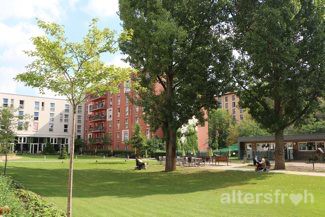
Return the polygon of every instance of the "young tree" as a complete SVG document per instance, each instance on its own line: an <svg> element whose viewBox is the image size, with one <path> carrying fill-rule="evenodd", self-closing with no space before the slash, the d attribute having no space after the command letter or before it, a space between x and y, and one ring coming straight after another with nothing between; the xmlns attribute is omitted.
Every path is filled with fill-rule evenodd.
<svg viewBox="0 0 325 217"><path fill-rule="evenodd" d="M45 35L31 38L36 50L26 51L26 54L32 58L33 62L26 67L26 72L20 74L15 78L19 81L23 82L28 86L36 87L42 92L47 89L67 98L72 107L73 114L72 119L72 126L70 144L70 155L68 187L67 216L72 216L72 204L73 172L74 147L75 139L76 113L77 106L84 102L88 94L97 95L101 95L108 91L117 91L117 85L128 78L128 69L122 69L105 65L101 60L102 54L116 51L114 44L114 33L107 28L100 30L97 26L97 21L95 18L90 24L88 32L81 42L70 42L65 36L64 28L58 24L45 22L40 20L37 21L38 25L45 33Z"/></svg>
<svg viewBox="0 0 325 217"><path fill-rule="evenodd" d="M227 140L230 133L230 128L234 121L233 121L232 117L226 110L222 109L216 109L209 111L208 124L209 146L214 149L219 148L226 147L227 143Z"/></svg>
<svg viewBox="0 0 325 217"><path fill-rule="evenodd" d="M8 153L10 153L11 149L11 147L14 143L15 137L16 135L14 129L13 129L16 124L15 123L16 118L11 109L7 108L3 108L1 109L0 110L0 152L4 154L5 156L5 163L3 173L3 175L6 175L7 166L8 158Z"/></svg>
<svg viewBox="0 0 325 217"><path fill-rule="evenodd" d="M146 140L144 135L142 133L139 125L137 123L135 126L133 135L129 141L129 145L130 143L134 149L135 147L135 154L138 155L140 154L142 149L143 149L146 144Z"/></svg>
<svg viewBox="0 0 325 217"><path fill-rule="evenodd" d="M83 139L81 138L76 138L75 141L75 154L76 152L80 154L81 153L82 153L84 146L85 148L85 143Z"/></svg>
<svg viewBox="0 0 325 217"><path fill-rule="evenodd" d="M179 128L194 116L203 124L204 112L203 108L216 107L215 94L219 94L220 88L225 86L228 82L225 75L228 75L232 49L229 45L226 35L227 27L225 20L229 16L225 13L227 6L224 1L198 0L186 0L176 1L172 0L156 1L140 1L120 0L120 17L123 22L124 34L124 40L119 41L122 52L128 55L127 60L137 71L136 79L139 83L137 103L143 107L146 120L154 130L159 128L163 130L166 146L166 158L165 171L172 171L176 169L176 133Z"/></svg>
<svg viewBox="0 0 325 217"><path fill-rule="evenodd" d="M324 62L325 43L324 6L323 1L299 0L294 1L256 0L249 1L243 0L235 0L235 9L232 15L234 19L234 44L239 56L235 64L234 76L240 88L241 107L247 107L253 118L269 131L275 134L275 169L285 169L284 150L284 130L289 126L301 120L315 109L319 103L320 97L324 96L325 84Z"/></svg>
<svg viewBox="0 0 325 217"><path fill-rule="evenodd" d="M187 131L185 133L185 142L186 146L185 150L194 154L198 151L198 138L197 134L196 125L190 124L187 127Z"/></svg>

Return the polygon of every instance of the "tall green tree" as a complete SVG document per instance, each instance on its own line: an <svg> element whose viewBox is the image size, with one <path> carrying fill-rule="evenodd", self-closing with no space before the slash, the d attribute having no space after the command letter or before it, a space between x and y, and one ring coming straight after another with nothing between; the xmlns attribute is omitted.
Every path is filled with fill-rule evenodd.
<svg viewBox="0 0 325 217"><path fill-rule="evenodd" d="M76 115L77 106L84 102L88 94L93 95L101 95L108 91L113 92L118 90L117 85L129 78L129 70L105 65L101 59L102 54L115 52L117 49L115 45L114 33L107 28L101 30L97 26L97 20L94 18L89 26L88 32L80 42L71 42L66 38L63 26L54 23L50 23L39 20L37 21L39 28L45 32L45 35L33 37L32 42L36 49L27 51L26 54L34 60L26 68L26 72L20 74L15 78L29 86L36 87L42 92L47 89L67 98L72 107L73 114L72 119L72 126L70 144L70 155L69 170L68 187L67 216L72 216L72 204L73 172L74 147L75 139Z"/></svg>
<svg viewBox="0 0 325 217"><path fill-rule="evenodd" d="M208 124L209 146L214 149L219 148L226 147L227 143L227 139L230 133L230 128L233 123L234 122L232 117L226 110L222 109L214 109L209 112L208 123Z"/></svg>
<svg viewBox="0 0 325 217"><path fill-rule="evenodd" d="M162 128L166 144L166 158L165 171L172 171L176 169L176 133L179 128L194 116L203 123L204 114L203 109L216 106L215 97L227 81L226 77L229 73L229 65L232 50L228 43L227 32L226 13L227 5L222 1L200 0L182 0L142 1L120 0L120 17L123 23L124 33L124 40L119 41L122 52L128 55L127 60L137 71L136 78L139 84L137 103L144 107L145 118L153 129Z"/></svg>
<svg viewBox="0 0 325 217"><path fill-rule="evenodd" d="M255 121L248 113L245 113L244 118L240 123L238 126L238 131L239 136L245 137L254 136L260 136L269 135L269 134L266 129L262 128L260 124Z"/></svg>
<svg viewBox="0 0 325 217"><path fill-rule="evenodd" d="M139 125L140 124L136 124L134 130L134 132L131 138L128 143L131 144L134 149L135 149L136 155L139 155L146 145L146 139L142 132L141 133L141 129Z"/></svg>
<svg viewBox="0 0 325 217"><path fill-rule="evenodd" d="M235 64L234 76L240 88L239 94L241 101L241 106L249 108L249 112L256 121L275 135L275 169L285 169L283 132L289 126L301 120L316 109L319 103L320 97L324 96L325 84L324 61L325 55L324 0L318 0L238 0L234 0L234 10L232 16L234 20L234 44L239 56Z"/></svg>
<svg viewBox="0 0 325 217"><path fill-rule="evenodd" d="M16 134L14 129L16 125L16 118L12 109L8 108L1 108L0 111L0 153L4 154L5 158L5 163L3 173L3 175L6 175L8 158L8 153L10 153L12 146L14 143L15 138Z"/></svg>

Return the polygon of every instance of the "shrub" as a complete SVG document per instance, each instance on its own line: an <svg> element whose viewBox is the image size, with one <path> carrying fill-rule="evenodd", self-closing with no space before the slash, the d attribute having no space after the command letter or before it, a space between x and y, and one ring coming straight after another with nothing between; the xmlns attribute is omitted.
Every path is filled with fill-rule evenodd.
<svg viewBox="0 0 325 217"><path fill-rule="evenodd" d="M68 155L67 152L66 147L62 147L60 153L59 157L57 158L60 159L67 159Z"/></svg>
<svg viewBox="0 0 325 217"><path fill-rule="evenodd" d="M44 146L43 154L55 154L54 146L48 142L47 141L45 148Z"/></svg>

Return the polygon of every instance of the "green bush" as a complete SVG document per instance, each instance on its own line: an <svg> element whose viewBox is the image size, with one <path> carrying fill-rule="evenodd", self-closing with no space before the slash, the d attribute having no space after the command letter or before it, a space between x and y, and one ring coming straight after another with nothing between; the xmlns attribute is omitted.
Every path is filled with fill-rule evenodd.
<svg viewBox="0 0 325 217"><path fill-rule="evenodd" d="M60 155L59 155L58 159L67 159L68 155L66 147L62 147L60 151Z"/></svg>
<svg viewBox="0 0 325 217"><path fill-rule="evenodd" d="M43 154L49 154L47 155L54 154L55 154L55 150L53 145L48 142L47 141L45 148L44 146Z"/></svg>
<svg viewBox="0 0 325 217"><path fill-rule="evenodd" d="M16 196L14 187L10 178L2 176L0 176L0 207L3 207L8 206L10 210L10 212L7 216L6 214L7 217L12 216L28 216L25 211L20 201Z"/></svg>

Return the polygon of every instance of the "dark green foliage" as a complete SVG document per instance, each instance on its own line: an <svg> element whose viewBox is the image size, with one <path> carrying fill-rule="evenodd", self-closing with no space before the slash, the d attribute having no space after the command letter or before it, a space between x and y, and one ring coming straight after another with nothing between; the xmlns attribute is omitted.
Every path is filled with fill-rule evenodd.
<svg viewBox="0 0 325 217"><path fill-rule="evenodd" d="M59 159L67 159L68 157L67 148L64 146L65 147L61 147L60 154L58 158Z"/></svg>
<svg viewBox="0 0 325 217"><path fill-rule="evenodd" d="M75 140L75 153L82 153L84 146L85 148L85 143L83 139L79 138L78 138L76 139Z"/></svg>
<svg viewBox="0 0 325 217"><path fill-rule="evenodd" d="M145 137L142 133L139 125L137 124L136 123L134 130L134 132L132 136L128 142L136 151L136 154L140 154L144 149L146 145L146 141Z"/></svg>
<svg viewBox="0 0 325 217"><path fill-rule="evenodd" d="M124 33L120 43L120 48L122 52L128 55L127 60L137 71L135 79L140 85L136 87L139 97L133 100L144 108L146 122L154 129L162 128L166 143L167 157L165 171L175 170L176 146L176 131L190 119L194 116L203 123L203 108L216 107L215 96L227 82L232 49L225 35L227 31L227 25L224 21L227 16L226 12L227 6L224 1L196 0L188 0L176 1L172 0L156 1L138 1L120 0L120 17L123 22Z"/></svg>
<svg viewBox="0 0 325 217"><path fill-rule="evenodd" d="M52 154L56 154L56 152L55 152L53 144L52 144L49 142L47 142L43 150L43 154L47 154L51 155Z"/></svg>
<svg viewBox="0 0 325 217"><path fill-rule="evenodd" d="M325 83L324 63L325 51L324 1L291 1L281 1L235 0L235 5L233 13L234 23L234 45L239 54L234 67L234 77L239 88L239 93L241 106L247 108L254 119L276 136L275 163L275 168L284 170L283 143L283 131L291 125L301 121L316 109L321 98L324 97Z"/></svg>

